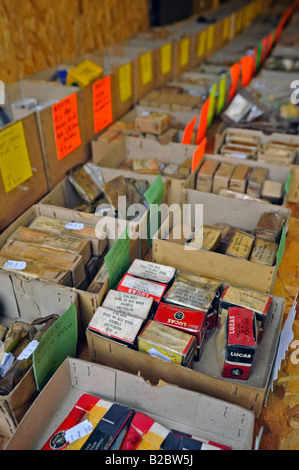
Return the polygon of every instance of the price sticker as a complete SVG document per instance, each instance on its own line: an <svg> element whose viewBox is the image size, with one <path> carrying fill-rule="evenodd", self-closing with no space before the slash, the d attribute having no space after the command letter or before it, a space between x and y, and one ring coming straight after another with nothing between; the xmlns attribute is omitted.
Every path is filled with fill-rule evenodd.
<svg viewBox="0 0 299 470"><path fill-rule="evenodd" d="M79 230L79 231L84 229L84 224L80 223L79 223L70 222L65 225L66 230L67 229L72 230Z"/></svg>
<svg viewBox="0 0 299 470"><path fill-rule="evenodd" d="M70 444L84 437L89 434L93 431L93 427L91 423L87 420L86 420L66 431L65 432L65 440Z"/></svg>
<svg viewBox="0 0 299 470"><path fill-rule="evenodd" d="M17 270L21 271L25 269L28 263L24 262L12 260L8 260L4 265L5 270L6 269Z"/></svg>

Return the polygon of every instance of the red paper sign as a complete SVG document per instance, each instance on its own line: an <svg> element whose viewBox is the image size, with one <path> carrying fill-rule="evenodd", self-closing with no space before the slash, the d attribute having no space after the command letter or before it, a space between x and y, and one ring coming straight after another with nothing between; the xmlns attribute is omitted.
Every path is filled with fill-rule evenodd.
<svg viewBox="0 0 299 470"><path fill-rule="evenodd" d="M79 124L77 104L77 93L74 93L56 104L52 106L54 128L56 143L57 155L60 161L81 145L81 138Z"/></svg>
<svg viewBox="0 0 299 470"><path fill-rule="evenodd" d="M197 118L197 116L195 116L187 125L184 131L184 134L182 140L182 144L188 145L191 144L193 133L195 125Z"/></svg>
<svg viewBox="0 0 299 470"><path fill-rule="evenodd" d="M231 102L234 97L235 96L239 80L240 74L240 64L239 62L230 67L231 85L230 91L229 94L229 102Z"/></svg>
<svg viewBox="0 0 299 470"><path fill-rule="evenodd" d="M202 159L203 159L205 152L207 140L206 136L199 146L195 151L193 155L192 164L192 174L198 166Z"/></svg>
<svg viewBox="0 0 299 470"><path fill-rule="evenodd" d="M249 55L247 55L240 60L241 66L242 82L242 86L245 87L250 83L252 76L254 65L254 61L253 56Z"/></svg>
<svg viewBox="0 0 299 470"><path fill-rule="evenodd" d="M202 142L206 135L206 133L208 122L208 114L210 106L210 101L211 101L210 97L209 97L202 106L200 118L196 140L196 145L198 145Z"/></svg>
<svg viewBox="0 0 299 470"><path fill-rule="evenodd" d="M94 124L94 128L96 134L113 122L112 100L111 95L111 76L108 76L96 82L93 86L93 102Z"/></svg>

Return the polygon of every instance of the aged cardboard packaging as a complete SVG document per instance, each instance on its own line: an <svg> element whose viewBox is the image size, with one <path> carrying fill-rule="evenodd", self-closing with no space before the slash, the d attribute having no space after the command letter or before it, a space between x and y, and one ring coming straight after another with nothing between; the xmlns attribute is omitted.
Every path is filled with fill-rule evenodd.
<svg viewBox="0 0 299 470"><path fill-rule="evenodd" d="M205 160L204 164L202 166L199 170L197 175L196 188L197 190L207 192L209 193L212 192L213 183L213 179L215 172L219 166L219 162L210 160Z"/></svg>
<svg viewBox="0 0 299 470"><path fill-rule="evenodd" d="M78 287L85 281L85 269L83 257L79 255L66 252L53 248L49 248L33 245L27 243L10 240L2 247L1 252L12 258L15 256L34 262L41 262L46 265L55 266L71 272L72 280L72 287Z"/></svg>
<svg viewBox="0 0 299 470"><path fill-rule="evenodd" d="M194 360L198 361L200 359L204 343L205 335L207 327L207 313L203 311L188 309L183 307L172 305L165 303L160 303L160 304L153 319L158 322L186 332L196 337L196 348Z"/></svg>
<svg viewBox="0 0 299 470"><path fill-rule="evenodd" d="M272 266L275 264L278 247L278 243L270 242L256 237L253 247L252 252L250 257L250 261L268 266Z"/></svg>
<svg viewBox="0 0 299 470"><path fill-rule="evenodd" d="M207 225L202 226L202 235L201 230L196 233L194 237L190 242L189 246L193 248L198 246L199 249L210 251L216 251L220 243L221 237L221 232L218 228Z"/></svg>
<svg viewBox="0 0 299 470"><path fill-rule="evenodd" d="M222 162L219 167L216 171L214 175L213 184L213 188L212 192L215 194L219 194L220 189L228 189L229 187L230 180L234 170L235 166L234 164L227 162Z"/></svg>
<svg viewBox="0 0 299 470"><path fill-rule="evenodd" d="M261 193L261 197L272 204L276 204L278 205L282 203L283 193L283 187L282 183L268 180L266 180L263 185Z"/></svg>
<svg viewBox="0 0 299 470"><path fill-rule="evenodd" d="M97 236L96 231L95 227L84 223L74 223L67 220L58 219L54 219L46 216L39 216L30 224L29 228L37 229L57 234L65 234L74 236L74 235L89 241L91 242L92 254L96 256L101 256L103 253L107 245L107 237L102 232L101 236Z"/></svg>
<svg viewBox="0 0 299 470"><path fill-rule="evenodd" d="M91 256L91 246L89 240L85 240L76 236L66 235L68 234L59 235L45 231L31 229L27 227L18 227L14 233L10 235L9 240L11 240L25 243L29 243L38 247L52 248L71 253L77 254L83 257L84 263L87 263Z"/></svg>
<svg viewBox="0 0 299 470"><path fill-rule="evenodd" d="M155 159L136 159L132 161L132 170L137 173L144 174L154 174L158 175L160 171L160 166L157 160Z"/></svg>
<svg viewBox="0 0 299 470"><path fill-rule="evenodd" d="M191 367L193 362L196 343L194 336L184 332L154 321L149 320L144 328L140 333L137 339L138 350L151 356L159 357L167 361L187 367Z"/></svg>
<svg viewBox="0 0 299 470"><path fill-rule="evenodd" d="M249 177L246 193L247 192L248 195L255 197L260 197L262 193L263 186L268 176L269 172L267 168L266 168L257 167L253 168Z"/></svg>
<svg viewBox="0 0 299 470"><path fill-rule="evenodd" d="M226 321L218 335L218 342L220 365L223 377L247 380L251 371L257 346L256 336L255 313L251 310L238 307L229 307ZM222 344L221 336L224 336L225 346L221 352Z"/></svg>
<svg viewBox="0 0 299 470"><path fill-rule="evenodd" d="M91 394L100 399L125 405L147 415L166 428L174 430L179 434L187 434L204 442L217 442L219 446L229 447L233 450L251 450L253 442L254 416L253 412L205 394L195 392L165 383L161 386L155 386L141 376L105 366L74 358L67 358L39 395L8 443L6 450L39 450L51 438L77 402L84 393ZM144 358L149 357L143 353L134 352ZM198 410L196 417L193 410ZM185 403L183 408L180 403ZM192 372L184 368L186 372ZM148 399L144 400L145 395Z"/></svg>
<svg viewBox="0 0 299 470"><path fill-rule="evenodd" d="M283 215L276 212L262 213L256 226L254 232L257 238L261 238L265 240L274 242L278 242L280 238L281 232L285 223L285 219Z"/></svg>
<svg viewBox="0 0 299 470"><path fill-rule="evenodd" d="M89 330L96 333L120 342L128 346L133 347L136 345L136 338L143 324L143 319L137 318L122 312L112 310L102 306L97 309L88 326Z"/></svg>
<svg viewBox="0 0 299 470"><path fill-rule="evenodd" d="M252 249L255 237L247 233L240 230L236 229L228 246L226 250L226 255L232 256L243 259L249 259Z"/></svg>
<svg viewBox="0 0 299 470"><path fill-rule="evenodd" d="M128 274L125 274L119 283L117 289L118 291L125 292L144 297L148 298L152 298L154 303L157 304L161 301L164 295L167 288L166 284L150 281L144 279L138 278Z"/></svg>
<svg viewBox="0 0 299 470"><path fill-rule="evenodd" d="M236 286L227 286L220 298L219 305L218 326L221 327L224 323L227 317L228 309L231 307L240 307L254 311L256 318L256 322L258 334L257 335L258 342L262 341L263 334L269 320L270 314L270 309L272 300L272 296L264 294L248 289L241 288Z"/></svg>
<svg viewBox="0 0 299 470"><path fill-rule="evenodd" d="M104 307L117 312L125 313L131 316L142 319L144 321L147 319L151 311L153 300L152 298L148 298L124 292L113 290L109 290L102 305Z"/></svg>
<svg viewBox="0 0 299 470"><path fill-rule="evenodd" d="M4 253L0 253L0 268L12 273L14 273L26 278L36 279L40 279L60 284L65 286L72 287L72 277L70 271L64 269L49 265L44 264L39 261L28 260L24 258L16 256L11 256Z"/></svg>
<svg viewBox="0 0 299 470"><path fill-rule="evenodd" d="M155 281L169 285L168 284L172 282L176 273L176 269L171 266L162 265L139 259L135 259L128 270L127 273L134 276L152 281Z"/></svg>
<svg viewBox="0 0 299 470"><path fill-rule="evenodd" d="M248 165L240 164L238 165L237 165L231 177L229 185L229 189L236 192L245 193L246 191L247 183L248 179L251 169Z"/></svg>
<svg viewBox="0 0 299 470"><path fill-rule="evenodd" d="M140 116L136 117L135 124L136 130L143 133L147 133L156 135L160 135L164 132L170 128L171 120L170 115L165 113L160 112L152 112L147 115Z"/></svg>

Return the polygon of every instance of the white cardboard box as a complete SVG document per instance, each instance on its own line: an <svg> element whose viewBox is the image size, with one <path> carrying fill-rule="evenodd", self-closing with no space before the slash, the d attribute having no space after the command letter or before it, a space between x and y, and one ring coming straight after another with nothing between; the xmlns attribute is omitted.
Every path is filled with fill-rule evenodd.
<svg viewBox="0 0 299 470"><path fill-rule="evenodd" d="M254 423L254 414L242 408L196 392L189 391L164 383L160 383L155 386L146 382L143 378L110 368L81 360L68 358L61 366L50 380L23 419L15 433L6 446L6 450L38 450L51 435L71 410L82 393L89 393L131 407L136 410L148 414L162 425L231 447L234 450L251 450L252 446Z"/></svg>

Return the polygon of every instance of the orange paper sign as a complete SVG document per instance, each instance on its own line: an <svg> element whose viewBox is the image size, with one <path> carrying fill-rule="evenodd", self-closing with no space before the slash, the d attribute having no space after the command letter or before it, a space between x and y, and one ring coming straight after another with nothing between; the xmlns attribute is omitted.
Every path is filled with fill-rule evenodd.
<svg viewBox="0 0 299 470"><path fill-rule="evenodd" d="M207 140L206 136L199 146L195 151L193 155L192 164L192 173L195 171L199 164L202 160L204 156L206 147Z"/></svg>
<svg viewBox="0 0 299 470"><path fill-rule="evenodd" d="M231 102L234 97L235 96L239 80L240 74L240 64L239 62L230 67L231 85L230 91L229 94L229 102Z"/></svg>
<svg viewBox="0 0 299 470"><path fill-rule="evenodd" d="M197 135L196 141L196 145L199 145L203 140L205 138L208 124L208 114L210 106L210 100L211 102L210 96L205 102L202 107L201 112L199 125Z"/></svg>
<svg viewBox="0 0 299 470"><path fill-rule="evenodd" d="M60 161L81 145L81 138L79 124L77 104L77 93L74 93L56 104L52 106L55 137L56 141L57 155Z"/></svg>
<svg viewBox="0 0 299 470"><path fill-rule="evenodd" d="M252 77L254 62L253 56L249 55L247 55L240 60L241 66L242 82L242 86L245 87L250 83Z"/></svg>
<svg viewBox="0 0 299 470"><path fill-rule="evenodd" d="M94 128L96 134L113 122L112 100L111 95L111 76L108 76L93 84L93 101L94 123Z"/></svg>
<svg viewBox="0 0 299 470"><path fill-rule="evenodd" d="M184 134L182 140L182 144L188 145L191 144L192 140L193 133L195 125L197 118L197 116L195 116L187 125L184 131Z"/></svg>

